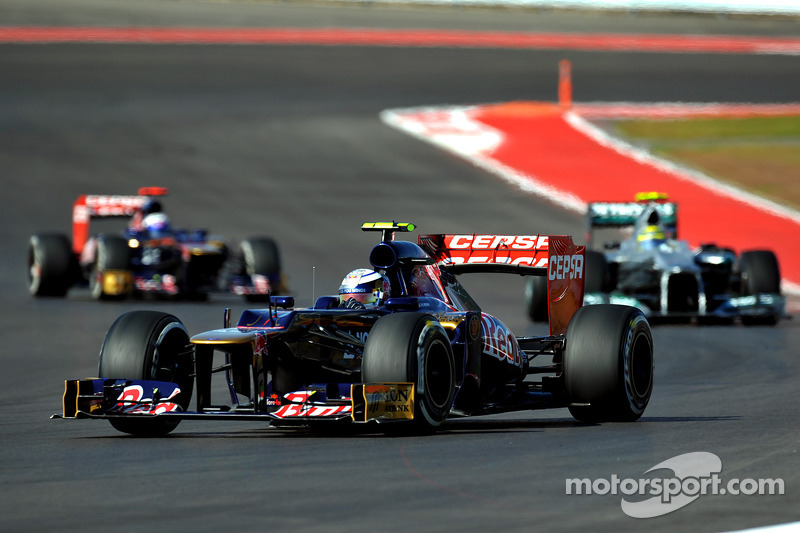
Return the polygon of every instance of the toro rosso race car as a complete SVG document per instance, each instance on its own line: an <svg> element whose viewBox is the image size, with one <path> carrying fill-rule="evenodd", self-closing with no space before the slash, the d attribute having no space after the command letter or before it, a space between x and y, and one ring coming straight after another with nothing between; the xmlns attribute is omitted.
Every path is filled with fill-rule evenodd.
<svg viewBox="0 0 800 533"><path fill-rule="evenodd" d="M774 324L785 315L785 297L780 294L781 279L777 258L770 250L748 250L738 255L731 249L707 243L693 250L686 241L677 239L677 204L668 201L664 193L640 193L634 202L588 204L587 214L587 245L591 248L595 240L595 230L612 227L618 237L625 230L625 239L604 242L600 250L586 250L586 276L584 304L616 303L638 307L650 319L663 319L723 323L739 318L743 324ZM527 309L532 320L542 319L545 309L544 297L535 295L545 290L534 281L527 285Z"/></svg>
<svg viewBox="0 0 800 533"><path fill-rule="evenodd" d="M209 237L206 229L181 230L172 228L158 198L169 193L164 187L144 187L134 196L106 195L80 195L73 205L73 234L71 243L66 235L58 233L39 233L30 238L28 252L28 285L32 296L64 296L73 285L87 285L93 299L120 299L130 295L148 294L184 297L205 297L210 290L221 288L254 300L267 299L270 293L284 291L277 245L272 239L260 237L243 240L238 254L232 256L224 243L217 238ZM128 227L120 234L102 233L90 236L90 221L94 219L121 217L129 219Z"/></svg>
<svg viewBox="0 0 800 533"><path fill-rule="evenodd" d="M383 233L368 257L375 275L358 277L378 280L372 303L364 304L343 299L356 291L346 277L341 296L320 296L312 308L295 309L292 297L273 296L267 308L245 310L234 327L226 308L223 328L190 336L177 317L155 311L135 311L120 315L107 333L100 352L99 378L66 381L62 414L53 417L107 419L117 431L144 436L163 436L184 420L262 420L278 426L313 426L336 424L400 424L427 431L443 424L446 418L565 406L580 421L635 421L645 411L653 386L653 341L649 323L638 308L615 305L580 307L583 295L584 249L565 236L527 235L428 235L419 237L417 243L394 240L394 233L413 230L413 224L367 223L361 229ZM494 272L541 276L547 280L550 334L542 337L516 337L500 320L482 311L456 278L467 272ZM189 408L194 393L195 409Z"/></svg>

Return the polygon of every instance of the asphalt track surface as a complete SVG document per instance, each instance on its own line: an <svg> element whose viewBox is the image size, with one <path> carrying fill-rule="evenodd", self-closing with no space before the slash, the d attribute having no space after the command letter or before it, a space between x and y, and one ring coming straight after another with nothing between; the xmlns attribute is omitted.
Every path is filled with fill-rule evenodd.
<svg viewBox="0 0 800 533"><path fill-rule="evenodd" d="M131 309L156 308L176 313L192 333L220 326L225 305L237 315L245 304L232 296L216 295L207 303L155 302L97 303L76 289L65 300L30 299L25 288L25 248L32 232L69 229L71 202L81 193L126 194L143 185L163 185L173 192L164 202L173 220L187 226L205 226L235 242L250 235L270 234L280 241L289 282L300 306L335 290L346 271L364 265L375 236L357 230L363 220L414 221L422 232L583 233L579 217L517 192L480 170L383 125L377 115L383 109L423 105L554 99L559 51L280 46L72 45L0 45L0 164L4 195L0 218L3 369L0 379L1 482L0 531L174 530L431 531L571 531L580 530L722 531L800 520L800 468L797 386L800 331L796 319L772 328L665 326L656 327L656 388L645 416L634 424L581 425L562 410L457 420L428 437L326 436L275 430L256 423L183 423L170 438L147 440L125 437L103 422L50 421L49 415L59 410L63 380L94 375L103 334L116 316ZM536 12L349 8L242 3L3 1L1 19L15 25L144 24L425 27L565 31L648 31L788 35L792 21L634 16L621 17ZM800 57L569 52L575 74L576 100L795 102L800 86ZM706 496L671 514L642 521L621 512L619 495L566 496L566 478L640 478L650 467L677 455L698 451L716 453L723 462L722 479L782 478L786 488L783 496ZM473 288L486 310L506 320L518 333L542 333L524 320L519 277L496 284L478 279Z"/></svg>

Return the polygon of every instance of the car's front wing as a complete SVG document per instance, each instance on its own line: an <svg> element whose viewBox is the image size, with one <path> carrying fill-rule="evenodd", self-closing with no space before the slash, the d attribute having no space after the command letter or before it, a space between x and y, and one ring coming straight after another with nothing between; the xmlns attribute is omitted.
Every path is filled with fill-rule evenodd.
<svg viewBox="0 0 800 533"><path fill-rule="evenodd" d="M694 317L733 318L741 317L756 318L773 318L778 320L786 317L786 297L779 294L762 294L719 298L722 301L710 301L707 310L699 312L662 312L656 309L652 309L639 299L618 292L606 293L595 292L584 295L584 305L611 304L626 305L638 308L649 318L689 316Z"/></svg>
<svg viewBox="0 0 800 533"><path fill-rule="evenodd" d="M81 380L69 380L65 382L62 413L52 417L75 419L87 418L108 419L112 418L155 417L187 419L244 420L261 420L291 424L340 421L357 423L403 421L413 420L414 414L414 383L375 383L350 385L350 396L328 400L324 391L315 387L286 394L281 399L271 399L267 412L256 412L254 408L245 406L208 408L201 411L186 411L181 408L181 389L175 384L169 382L94 378Z"/></svg>

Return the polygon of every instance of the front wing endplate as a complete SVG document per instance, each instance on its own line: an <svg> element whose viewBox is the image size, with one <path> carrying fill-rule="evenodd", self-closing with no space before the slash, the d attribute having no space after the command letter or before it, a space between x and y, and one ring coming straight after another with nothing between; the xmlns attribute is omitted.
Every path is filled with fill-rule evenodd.
<svg viewBox="0 0 800 533"><path fill-rule="evenodd" d="M351 389L351 395L353 407L352 416L354 422L366 422L372 420L384 421L389 420L412 420L414 416L414 383L369 383L367 384L354 384Z"/></svg>
<svg viewBox="0 0 800 533"><path fill-rule="evenodd" d="M80 418L96 415L155 415L163 413L183 411L177 401L181 391L175 383L139 380L121 380L97 378L81 380L66 380L62 404L62 418Z"/></svg>

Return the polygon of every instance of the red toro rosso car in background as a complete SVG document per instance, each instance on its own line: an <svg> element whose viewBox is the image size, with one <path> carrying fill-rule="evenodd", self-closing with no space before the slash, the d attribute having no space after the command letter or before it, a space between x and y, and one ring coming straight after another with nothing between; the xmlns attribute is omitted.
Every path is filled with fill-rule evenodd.
<svg viewBox="0 0 800 533"><path fill-rule="evenodd" d="M267 299L271 293L284 291L278 248L272 239L261 237L252 238L242 241L238 255L231 255L227 246L217 238L209 237L206 229L185 230L172 228L158 198L169 193L165 187L146 187L139 190L136 196L106 195L80 195L73 205L73 234L71 243L66 235L58 233L40 233L30 237L28 253L28 274L29 290L33 296L64 296L73 285L88 285L92 297L96 299L119 299L131 295L153 294L177 297L205 297L209 291L219 288L244 296L251 300ZM123 233L90 235L90 222L95 218L127 217L130 221Z"/></svg>
<svg viewBox="0 0 800 533"><path fill-rule="evenodd" d="M267 308L245 310L234 327L226 310L223 328L191 336L176 316L152 311L134 311L119 316L108 332L100 351L99 378L66 381L62 414L53 417L107 419L118 430L135 435L160 436L172 431L182 420L262 420L278 426L309 426L368 423L402 425L427 431L442 425L447 418L566 406L578 421L635 421L645 412L653 386L653 341L648 321L637 308L615 305L582 307L585 251L566 236L440 234L420 236L416 242L394 240L395 233L413 230L412 224L367 223L361 229L383 233L368 257L373 270L346 276L338 296L323 296L310 308L294 308L293 298L273 296ZM471 272L490 272L542 276L547 280L550 335L518 338L497 318L481 310L456 277ZM189 410L193 394L196 408Z"/></svg>

